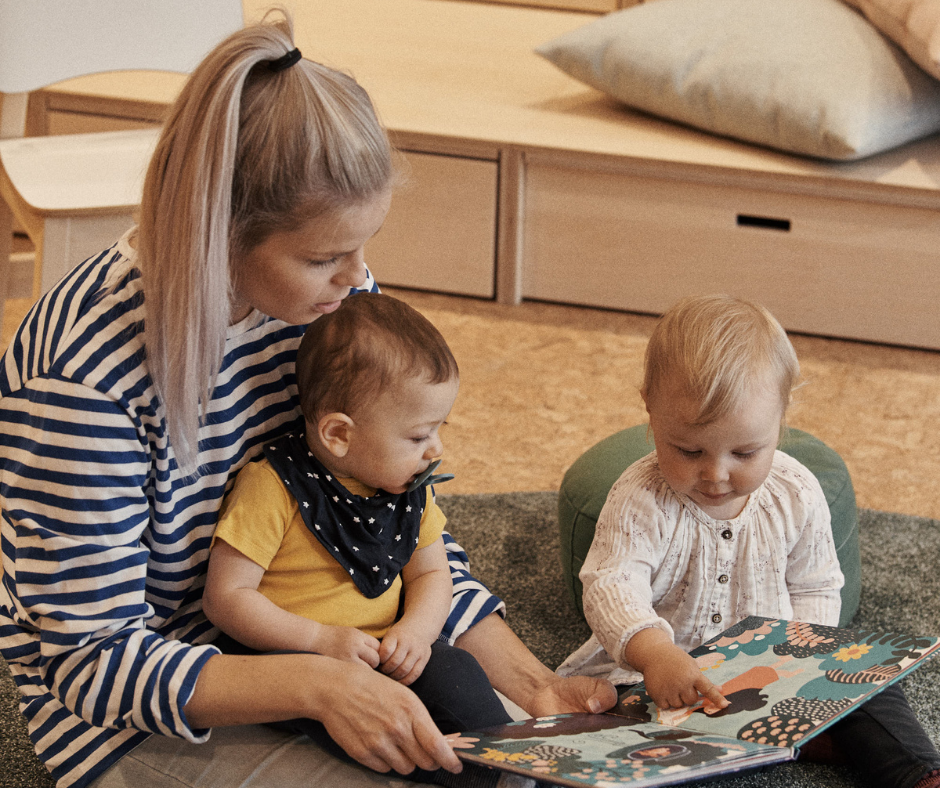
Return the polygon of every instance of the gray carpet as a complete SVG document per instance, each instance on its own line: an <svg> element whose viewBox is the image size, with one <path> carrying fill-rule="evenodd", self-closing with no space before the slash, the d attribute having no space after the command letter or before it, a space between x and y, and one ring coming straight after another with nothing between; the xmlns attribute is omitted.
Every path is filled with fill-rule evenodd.
<svg viewBox="0 0 940 788"><path fill-rule="evenodd" d="M515 494L438 497L449 520L448 528L470 555L473 573L508 603L508 622L541 660L554 668L590 634L586 624L575 614L561 580L554 493ZM914 634L940 635L940 521L861 509L860 522L863 582L860 610L852 623ZM794 763L707 783L712 788L872 788L861 776L845 768L837 769L816 764ZM903 685L909 700L934 742L940 746L940 711L934 705L940 686L940 657L936 657L911 675Z"/></svg>
<svg viewBox="0 0 940 788"><path fill-rule="evenodd" d="M510 624L540 659L553 668L588 636L588 629L573 611L562 583L557 541L556 496L552 492L496 495L440 496L440 502L449 519L449 528L470 555L474 573L507 601ZM855 624L917 634L940 635L940 574L937 569L940 552L940 521L862 510L860 516L863 581L861 605ZM0 667L0 788L48 788L52 782L34 757L16 708L17 694L4 664ZM868 788L862 777L846 769L797 763L708 783L714 788ZM935 742L940 744L940 711L933 704L940 682L940 657L914 673L903 685L913 707Z"/></svg>

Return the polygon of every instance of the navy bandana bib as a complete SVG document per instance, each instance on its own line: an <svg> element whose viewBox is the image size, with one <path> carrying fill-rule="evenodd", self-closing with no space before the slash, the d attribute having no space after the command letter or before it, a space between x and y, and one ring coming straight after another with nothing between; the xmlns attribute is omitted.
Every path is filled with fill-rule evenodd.
<svg viewBox="0 0 940 788"><path fill-rule="evenodd" d="M394 494L379 489L372 497L357 496L345 489L310 451L303 434L290 433L264 445L264 454L298 504L304 524L344 569L364 596L373 599L385 592L409 560L417 546L427 493L424 486L409 492Z"/></svg>

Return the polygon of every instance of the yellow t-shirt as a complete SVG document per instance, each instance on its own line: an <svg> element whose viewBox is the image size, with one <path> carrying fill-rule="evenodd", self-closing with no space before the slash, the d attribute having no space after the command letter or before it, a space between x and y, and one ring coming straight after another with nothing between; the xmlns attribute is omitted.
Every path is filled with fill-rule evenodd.
<svg viewBox="0 0 940 788"><path fill-rule="evenodd" d="M385 592L375 599L369 599L360 592L345 570L329 553L304 524L297 502L266 459L246 465L238 475L234 486L224 502L214 538L220 538L266 570L257 590L282 609L324 624L354 627L380 639L394 622L398 612L402 583L400 574ZM417 549L428 546L441 537L447 519L434 501L429 486ZM370 497L376 492L354 479L344 479L340 482L353 494Z"/></svg>

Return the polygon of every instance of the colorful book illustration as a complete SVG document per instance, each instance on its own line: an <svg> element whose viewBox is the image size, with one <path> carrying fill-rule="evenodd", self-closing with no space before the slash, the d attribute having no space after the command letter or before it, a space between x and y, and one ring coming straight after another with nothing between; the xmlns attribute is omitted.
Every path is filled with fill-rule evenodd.
<svg viewBox="0 0 940 788"><path fill-rule="evenodd" d="M479 731L451 735L451 743L460 759L533 777L543 782L569 786L668 786L796 759L799 746L862 703L921 664L940 647L940 638L911 636L861 629L847 629L751 616L690 653L732 705L720 711L708 701L678 710L659 710L640 683L622 692L617 706L605 715L569 714L520 721Z"/></svg>

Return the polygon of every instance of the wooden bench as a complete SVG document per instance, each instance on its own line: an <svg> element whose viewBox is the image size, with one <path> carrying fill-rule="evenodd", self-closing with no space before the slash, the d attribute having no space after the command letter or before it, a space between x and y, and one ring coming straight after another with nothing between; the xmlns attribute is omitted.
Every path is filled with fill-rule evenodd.
<svg viewBox="0 0 940 788"><path fill-rule="evenodd" d="M779 153L709 135L634 112L570 78L533 53L535 46L591 20L588 14L454 0L307 0L293 9L297 41L305 56L351 71L368 90L408 164L411 180L398 194L385 227L369 248L369 258L380 282L492 298L507 303L536 299L657 314L689 292L727 291L762 301L793 331L940 349L940 323L935 316L940 290L936 256L940 241L940 148L936 137L858 163L832 164ZM147 82L118 74L109 80L76 80L48 94L49 110L74 118L93 97L93 116L107 106L147 107L165 104L180 84L167 76ZM245 0L246 20L258 19L268 3Z"/></svg>

